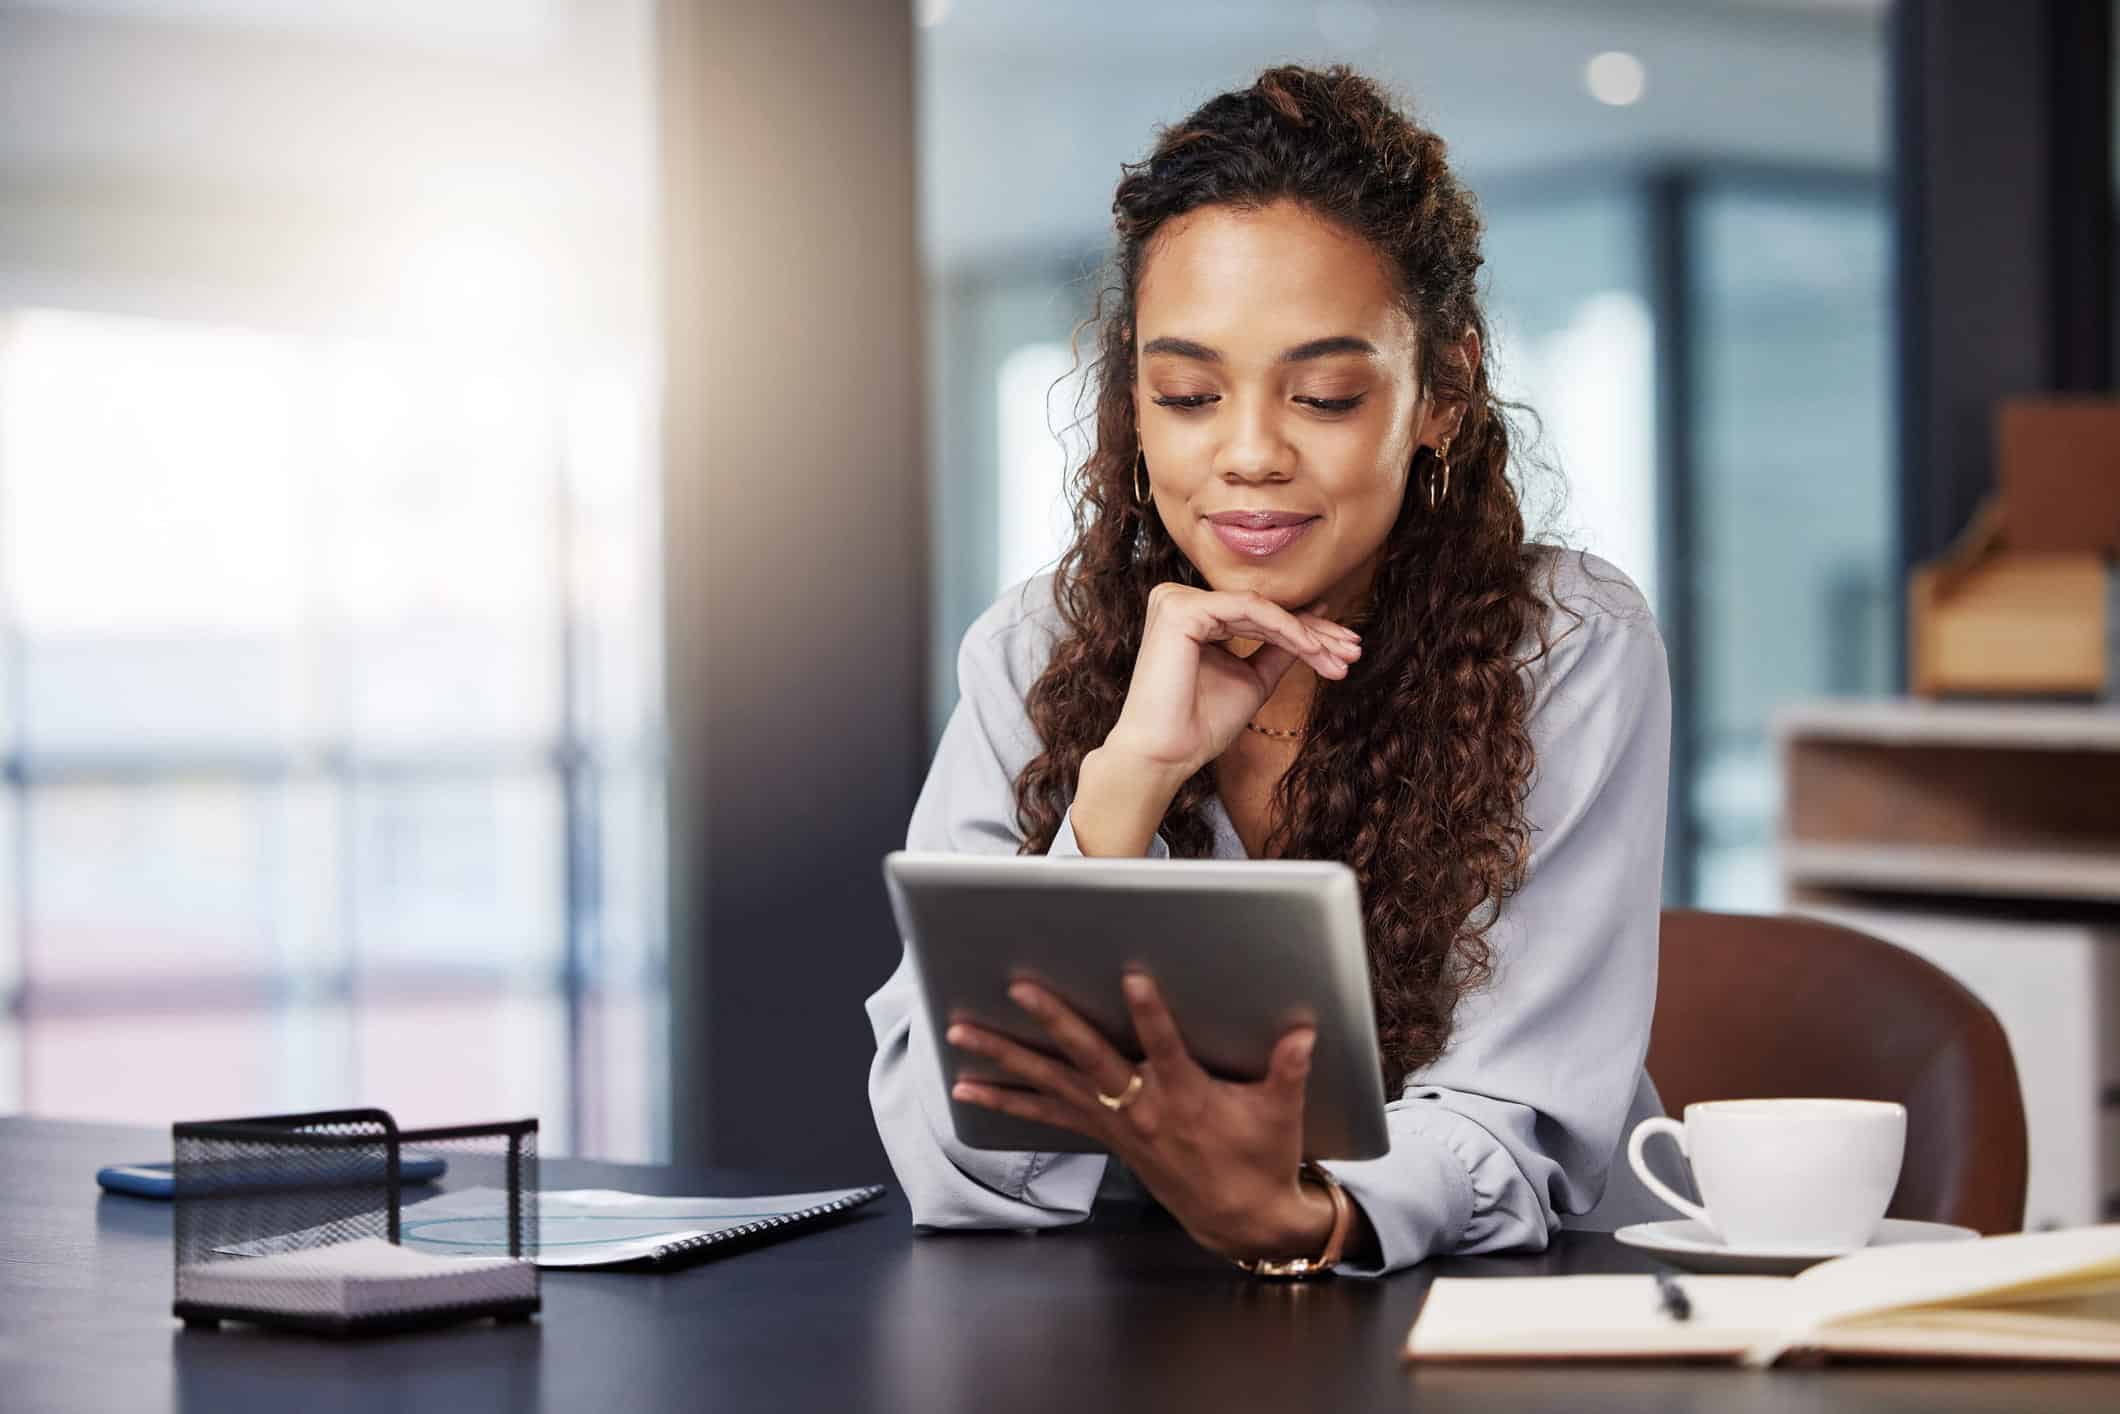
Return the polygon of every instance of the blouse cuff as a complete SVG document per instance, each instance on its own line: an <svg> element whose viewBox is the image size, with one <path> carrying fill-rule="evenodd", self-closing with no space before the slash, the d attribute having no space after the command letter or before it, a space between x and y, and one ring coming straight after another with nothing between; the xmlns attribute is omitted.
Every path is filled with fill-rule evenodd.
<svg viewBox="0 0 2120 1414"><path fill-rule="evenodd" d="M1059 826L1053 842L1047 852L1048 857L1084 857L1075 836L1072 820L1072 801ZM1171 856L1168 845L1159 832L1148 841L1146 858L1157 859L1167 859Z"/></svg>
<svg viewBox="0 0 2120 1414"><path fill-rule="evenodd" d="M1107 1155L1066 1152L1037 1152L1029 1155L1017 1194L1021 1200L1042 1209L1082 1216L1089 1212L1102 1185L1108 1160Z"/></svg>
<svg viewBox="0 0 2120 1414"><path fill-rule="evenodd" d="M1505 1247L1544 1248L1547 1224L1520 1222L1504 1200L1505 1191L1520 1177L1509 1154L1476 1121L1433 1104L1395 1108L1391 1113L1392 1145L1387 1155L1372 1160L1328 1162L1324 1165L1362 1208L1378 1238L1381 1259L1374 1266L1345 1260L1334 1270L1352 1276L1380 1276L1435 1256Z"/></svg>
<svg viewBox="0 0 2120 1414"><path fill-rule="evenodd" d="M1380 1276L1449 1250L1469 1219L1475 1201L1468 1172L1442 1141L1421 1133L1397 1136L1391 1152L1382 1158L1360 1161L1333 1161L1322 1164L1364 1212L1379 1241L1380 1260L1372 1266L1352 1259L1337 1264L1334 1270L1343 1275Z"/></svg>

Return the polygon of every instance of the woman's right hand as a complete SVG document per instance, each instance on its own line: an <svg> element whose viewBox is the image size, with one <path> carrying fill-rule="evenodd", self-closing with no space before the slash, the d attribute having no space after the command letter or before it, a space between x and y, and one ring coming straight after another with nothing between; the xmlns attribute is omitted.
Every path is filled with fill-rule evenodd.
<svg viewBox="0 0 2120 1414"><path fill-rule="evenodd" d="M1359 635L1321 615L1322 599L1294 613L1254 591L1216 591L1165 581L1151 589L1141 644L1119 719L1103 745L1124 757L1185 778L1221 755L1271 696L1284 673L1300 658L1322 678L1341 679L1360 652ZM1222 645L1238 637L1260 642L1249 657L1240 656Z"/></svg>

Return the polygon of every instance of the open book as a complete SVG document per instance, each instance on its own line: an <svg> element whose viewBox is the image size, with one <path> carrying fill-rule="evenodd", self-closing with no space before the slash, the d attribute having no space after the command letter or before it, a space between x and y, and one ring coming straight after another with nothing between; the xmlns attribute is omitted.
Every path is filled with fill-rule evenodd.
<svg viewBox="0 0 2120 1414"><path fill-rule="evenodd" d="M1793 1352L1944 1359L2120 1362L2120 1223L2099 1226L1956 1242L1871 1248L1819 1264L1794 1277L1678 1276L1692 1313L1681 1321L1664 1308L1655 1278L1647 1274L1437 1279L1409 1333L1405 1354L1413 1360L1474 1359L1725 1357L1764 1367Z"/></svg>

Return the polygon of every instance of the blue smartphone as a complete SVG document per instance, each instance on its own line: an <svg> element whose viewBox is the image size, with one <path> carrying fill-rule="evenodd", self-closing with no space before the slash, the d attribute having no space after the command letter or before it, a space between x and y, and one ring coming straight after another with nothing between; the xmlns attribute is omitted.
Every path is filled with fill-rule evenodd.
<svg viewBox="0 0 2120 1414"><path fill-rule="evenodd" d="M97 1181L107 1191L135 1196L167 1200L172 1199L174 1187L173 1166L169 1161L108 1166L97 1170ZM400 1174L402 1183L424 1183L433 1181L446 1172L446 1161L439 1156L403 1152L400 1156ZM328 1171L315 1171L313 1180L322 1185L333 1180ZM285 1175L273 1175L272 1182L287 1182Z"/></svg>

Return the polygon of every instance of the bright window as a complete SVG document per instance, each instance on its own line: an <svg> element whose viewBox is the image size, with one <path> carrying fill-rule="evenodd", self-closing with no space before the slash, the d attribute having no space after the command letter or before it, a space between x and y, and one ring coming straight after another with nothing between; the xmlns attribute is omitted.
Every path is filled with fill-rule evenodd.
<svg viewBox="0 0 2120 1414"><path fill-rule="evenodd" d="M409 1123L540 1115L546 1148L648 1158L658 1149L662 1014L653 465L641 371L618 364L576 369L441 346L369 342L49 310L0 314L0 806L0 984L14 1004L0 1046L0 1109L154 1123L235 1112L378 1103Z"/></svg>

